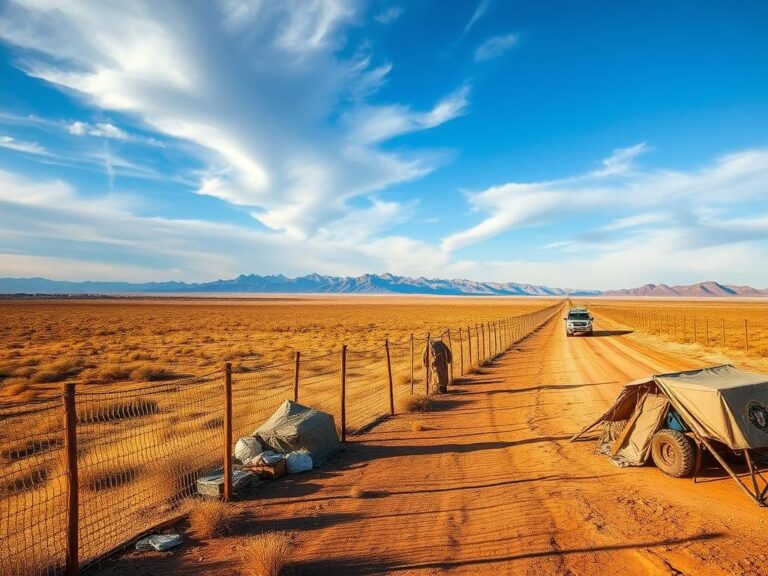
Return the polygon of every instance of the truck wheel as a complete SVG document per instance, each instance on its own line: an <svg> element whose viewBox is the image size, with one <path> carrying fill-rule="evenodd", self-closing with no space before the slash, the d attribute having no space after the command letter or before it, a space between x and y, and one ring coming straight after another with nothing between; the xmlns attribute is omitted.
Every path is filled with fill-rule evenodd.
<svg viewBox="0 0 768 576"><path fill-rule="evenodd" d="M653 462L661 471L670 476L678 478L687 476L692 473L694 465L694 452L691 440L681 432L670 429L662 429L654 435L651 446Z"/></svg>

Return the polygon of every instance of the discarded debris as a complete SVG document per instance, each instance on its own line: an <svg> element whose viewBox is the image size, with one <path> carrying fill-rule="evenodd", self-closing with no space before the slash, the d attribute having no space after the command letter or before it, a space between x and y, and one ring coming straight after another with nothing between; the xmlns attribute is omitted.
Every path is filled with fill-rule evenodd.
<svg viewBox="0 0 768 576"><path fill-rule="evenodd" d="M180 534L159 534L140 539L136 542L135 549L138 551L149 551L153 550L158 551L163 551L182 544L183 540Z"/></svg>
<svg viewBox="0 0 768 576"><path fill-rule="evenodd" d="M306 450L297 450L286 455L286 462L287 472L290 474L294 474L312 470L313 466L313 461L310 453Z"/></svg>

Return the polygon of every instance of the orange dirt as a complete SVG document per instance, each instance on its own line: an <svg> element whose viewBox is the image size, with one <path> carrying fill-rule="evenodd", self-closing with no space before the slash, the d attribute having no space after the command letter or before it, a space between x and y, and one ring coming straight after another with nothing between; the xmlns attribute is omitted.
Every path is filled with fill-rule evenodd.
<svg viewBox="0 0 768 576"><path fill-rule="evenodd" d="M242 565L240 550L250 536L265 530L296 531L295 558L299 574L311 575L564 574L582 575L625 574L765 575L768 571L765 543L768 513L747 500L733 481L710 469L702 483L668 478L653 467L618 469L593 452L593 442L568 443L569 437L608 406L624 382L648 373L693 367L696 362L650 348L600 323L594 338L566 338L560 322L552 322L470 381L457 385L436 412L395 417L349 443L348 451L331 467L268 484L248 500L236 503L239 528L234 535L201 543L188 538L182 549L163 555L128 554L105 567L103 575L196 574L221 575L237 573Z"/></svg>

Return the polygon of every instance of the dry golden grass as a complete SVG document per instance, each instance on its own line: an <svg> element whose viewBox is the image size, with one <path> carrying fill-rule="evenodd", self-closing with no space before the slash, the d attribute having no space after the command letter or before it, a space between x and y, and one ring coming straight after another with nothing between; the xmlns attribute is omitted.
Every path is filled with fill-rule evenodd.
<svg viewBox="0 0 768 576"><path fill-rule="evenodd" d="M405 396L400 399L398 403L399 411L402 412L426 412L432 409L433 405L433 400L430 396L418 394L415 394L411 396Z"/></svg>
<svg viewBox="0 0 768 576"><path fill-rule="evenodd" d="M288 532L265 532L265 533L252 537L242 549L242 573L247 576L287 576L293 572L290 565L290 558L293 546L293 538Z"/></svg>
<svg viewBox="0 0 768 576"><path fill-rule="evenodd" d="M411 431L416 432L420 432L425 430L426 428L424 424L420 421L415 421L411 422L410 427Z"/></svg>
<svg viewBox="0 0 768 576"><path fill-rule="evenodd" d="M231 531L235 516L235 512L231 505L221 501L211 500L196 500L189 505L188 514L191 532L198 538L207 539L223 536Z"/></svg>
<svg viewBox="0 0 768 576"><path fill-rule="evenodd" d="M220 368L225 361L231 361L244 371L259 365L292 360L295 349L304 355L317 355L339 350L344 342L352 349L365 349L383 344L385 338L404 343L404 350L411 333L416 337L414 345L417 359L423 346L420 338L428 332L436 334L449 327L454 329L542 308L553 302L545 300L502 298L325 298L298 297L243 300L203 300L0 301L0 388L3 396L17 396L6 385L28 384L41 398L58 389L58 382L67 381L105 385L160 381L180 376L206 373ZM399 384L410 384L410 374L397 374Z"/></svg>

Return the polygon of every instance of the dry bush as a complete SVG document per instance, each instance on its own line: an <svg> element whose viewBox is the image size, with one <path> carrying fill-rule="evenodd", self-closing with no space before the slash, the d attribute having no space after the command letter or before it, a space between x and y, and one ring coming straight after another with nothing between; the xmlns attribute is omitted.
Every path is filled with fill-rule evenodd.
<svg viewBox="0 0 768 576"><path fill-rule="evenodd" d="M131 372L131 379L139 381L159 381L168 380L176 377L177 375L171 370L167 368L149 363L141 363L132 367Z"/></svg>
<svg viewBox="0 0 768 576"><path fill-rule="evenodd" d="M94 369L83 372L81 380L87 383L102 383L122 381L129 379L132 375L132 368L124 364L105 364Z"/></svg>
<svg viewBox="0 0 768 576"><path fill-rule="evenodd" d="M285 532L266 532L251 538L242 550L242 573L248 576L288 576L292 571L290 567L290 557L293 546L293 539L291 535Z"/></svg>
<svg viewBox="0 0 768 576"><path fill-rule="evenodd" d="M69 358L63 358L49 363L39 368L32 377L35 382L42 383L47 383L60 382L75 377L83 370L84 366L82 359L77 358L73 359Z"/></svg>
<svg viewBox="0 0 768 576"><path fill-rule="evenodd" d="M224 502L216 500L195 500L189 506L188 513L190 528L195 536L202 539L208 539L222 536L231 531L235 515L235 510L228 504Z"/></svg>
<svg viewBox="0 0 768 576"><path fill-rule="evenodd" d="M410 374L400 374L397 378L395 383L399 386L409 386L411 382Z"/></svg>
<svg viewBox="0 0 768 576"><path fill-rule="evenodd" d="M410 423L410 429L414 432L420 432L424 430L425 430L425 428L424 424L420 421L415 421Z"/></svg>
<svg viewBox="0 0 768 576"><path fill-rule="evenodd" d="M402 412L426 412L431 410L433 406L433 399L426 395L416 394L403 397L398 401L399 411Z"/></svg>

